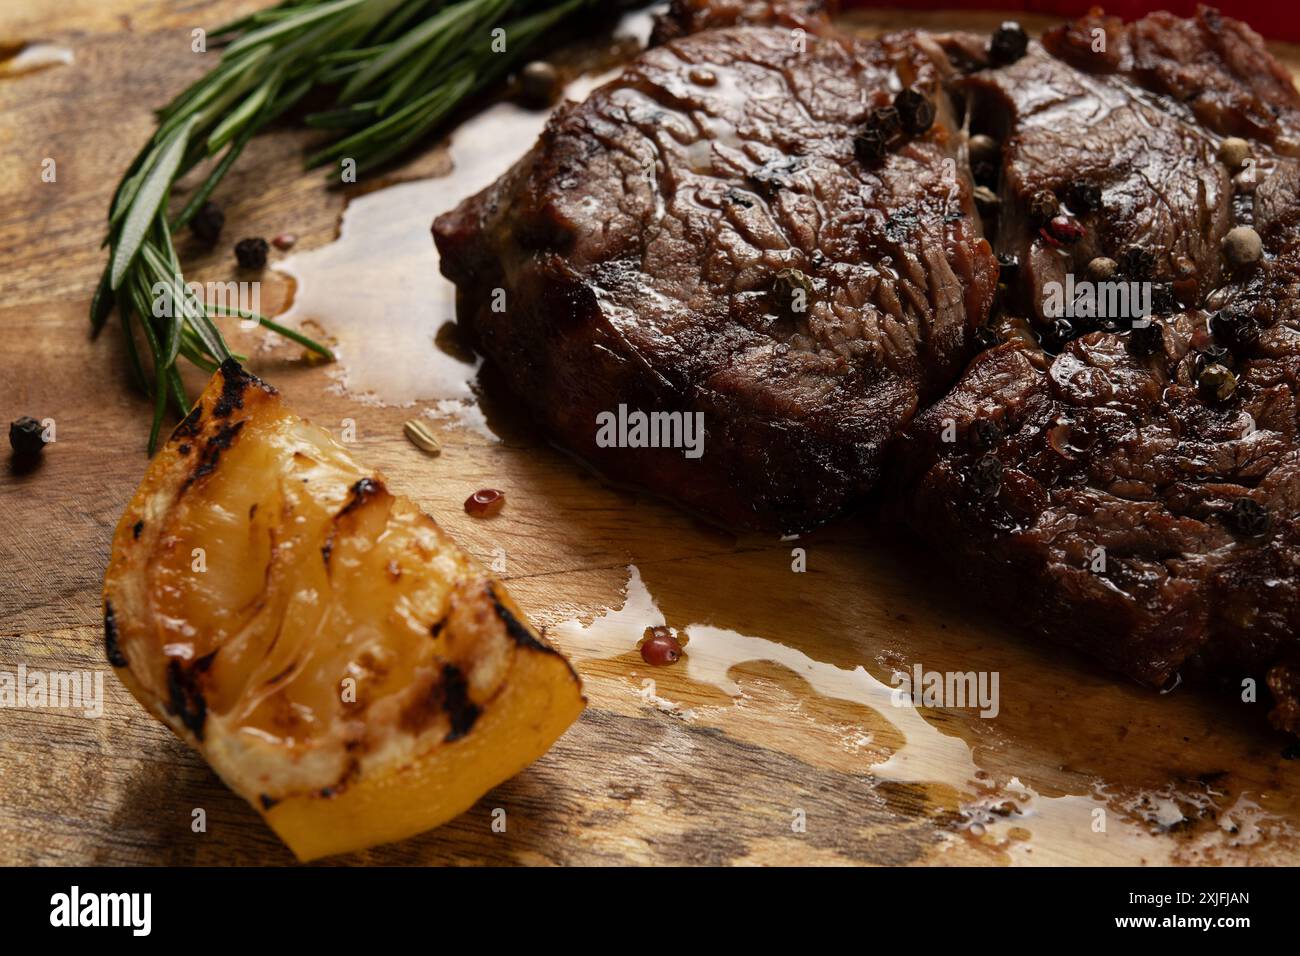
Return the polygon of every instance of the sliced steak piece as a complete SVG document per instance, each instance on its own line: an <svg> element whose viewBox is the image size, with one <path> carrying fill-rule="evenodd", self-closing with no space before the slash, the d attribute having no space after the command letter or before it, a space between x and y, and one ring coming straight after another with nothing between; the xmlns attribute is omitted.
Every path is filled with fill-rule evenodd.
<svg viewBox="0 0 1300 956"><path fill-rule="evenodd" d="M1001 205L994 244L1000 254L1017 258L1022 270L1014 304L1047 327L1062 314L1061 295L1088 278L1088 262L1100 256L1121 264L1116 280L1151 282L1141 308L1161 311L1198 304L1223 281L1219 243L1233 223L1234 173L1218 156L1224 136L1245 135L1283 155L1296 152L1300 98L1287 74L1248 27L1204 7L1194 20L1158 13L1126 26L1117 18L1095 14L1051 30L1014 64L977 70L961 85L970 97L975 125L1002 141ZM1124 324L1140 309L1131 307L1108 323L1070 315L1056 335ZM946 45L953 59L970 64L970 46L950 39ZM1047 221L1056 202L1064 219L1059 230Z"/></svg>
<svg viewBox="0 0 1300 956"><path fill-rule="evenodd" d="M1123 74L1190 111L1201 126L1217 134L1263 140L1281 153L1294 154L1300 146L1300 99L1288 71L1267 53L1261 37L1246 24L1222 15L1218 10L1201 5L1194 18L1181 18L1166 12L1155 12L1127 26L1118 18L1097 13L1046 32L1043 43L1055 55L1086 72ZM1104 49L1098 50L1098 35L1104 36Z"/></svg>
<svg viewBox="0 0 1300 956"><path fill-rule="evenodd" d="M1194 22L1154 15L1127 27L1112 18L1087 18L1051 32L1014 65L975 73L966 82L980 105L993 105L1005 139L1004 210L997 243L1025 254L1020 301L1041 307L1044 283L1130 241L1156 251L1156 276L1169 278L1178 254L1196 262L1195 308L1166 302L1153 326L1127 332L1093 331L1063 345L1054 357L1011 321L999 321L1005 343L978 356L951 394L918 416L898 445L908 466L898 492L907 522L953 562L956 573L1049 639L1071 644L1145 684L1163 687L1182 674L1239 686L1245 677L1264 678L1273 695L1272 723L1300 734L1300 294L1300 162L1288 154L1295 89L1276 87L1276 67L1250 30L1203 10ZM1103 211L1086 219L1094 247L1060 251L1032 235L1024 218L1029 195L1040 187L1065 192L1073 175L1099 186ZM1219 240L1234 225L1253 225L1263 240L1263 261L1234 268L1224 260ZM1254 175L1232 179L1216 156L1221 133L1254 134ZM1090 51L1094 27L1107 37L1104 58Z"/></svg>
<svg viewBox="0 0 1300 956"><path fill-rule="evenodd" d="M1216 158L1220 138L1197 124L1189 109L1146 91L1129 72L1084 72L1034 42L1025 56L1008 66L983 70L965 80L976 124L1002 142L1001 204L994 243L1000 255L1016 257L1022 269L1016 305L1046 326L1060 316L1059 293L1069 286L1067 276L1086 279L1088 262L1099 256L1126 263L1126 253L1134 245L1152 254L1151 269L1115 278L1162 282L1193 279L1184 289L1190 304L1217 286L1221 274L1219 244L1231 225L1231 172ZM1083 233L1076 241L1054 233L1043 199Z"/></svg>
<svg viewBox="0 0 1300 956"><path fill-rule="evenodd" d="M639 484L728 525L798 530L819 524L874 486L885 447L921 404L946 390L970 356L971 328L988 312L998 271L955 156L959 138L932 59L911 34L868 43L834 35L793 37L787 28L741 27L706 31L650 50L583 104L562 106L535 147L499 182L435 221L443 272L459 286L461 321L557 440L613 478ZM701 459L686 458L679 448L605 447L597 416L626 411L701 415L706 436ZM853 141L866 119L905 86L921 90L939 110L933 126L920 135L904 136L878 161L860 161Z"/></svg>
<svg viewBox="0 0 1300 956"><path fill-rule="evenodd" d="M1005 334L1007 342L980 355L949 395L917 417L899 445L912 483L900 490L907 522L953 561L957 572L1049 639L1075 645L1142 683L1162 687L1182 675L1233 684L1262 677L1273 694L1272 723L1300 734L1300 306L1300 160L1275 152L1263 136L1255 142L1256 180L1236 182L1236 198L1215 211L1207 238L1238 224L1252 224L1264 241L1262 262L1231 267L1212 247L1214 284L1197 308L1167 308L1149 329L1084 334L1050 356L1026 334ZM1143 116L1141 155L1164 135L1144 111L1154 102L1165 117L1182 109L1137 95L1133 116ZM1024 143L1047 143L1048 130L1029 124L1030 134L1010 133L1007 154L1029 172ZM1130 223L1142 221L1127 203L1112 202L1115 181L1107 178L1107 211ZM1186 190L1165 168L1163 216ZM1057 70L1064 64L1040 51L1026 56L1026 68ZM1118 83L1132 57L1122 51L1103 80ZM1199 160L1182 174L1205 185L1208 166ZM1049 44L1087 29L1078 24L1048 35ZM1241 98L1217 82L1215 96L1225 103ZM1179 130L1194 129L1199 112L1177 119ZM1149 21L1140 21L1124 35L1139 34ZM1258 70L1269 72L1263 49Z"/></svg>

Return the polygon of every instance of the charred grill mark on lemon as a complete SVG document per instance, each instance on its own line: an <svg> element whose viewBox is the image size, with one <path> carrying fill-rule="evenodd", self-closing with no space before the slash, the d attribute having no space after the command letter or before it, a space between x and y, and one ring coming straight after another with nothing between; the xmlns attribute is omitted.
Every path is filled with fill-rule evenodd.
<svg viewBox="0 0 1300 956"><path fill-rule="evenodd" d="M495 611L503 623L509 636L517 643L523 646L559 656L558 652L550 645L538 640L531 629L525 625L506 607L498 596L494 585L490 582L487 586L487 592Z"/></svg>
<svg viewBox="0 0 1300 956"><path fill-rule="evenodd" d="M448 663L443 665L441 674L430 680L427 692L402 713L402 725L413 732L417 732L432 724L439 716L445 715L449 724L445 741L452 742L461 738L470 732L480 713L480 707L469 698L468 683L464 674L455 664Z"/></svg>
<svg viewBox="0 0 1300 956"><path fill-rule="evenodd" d="M181 492L185 491L195 482L214 472L218 465L222 452L230 448L244 425L243 420L221 428L205 442L197 461L182 485Z"/></svg>
<svg viewBox="0 0 1300 956"><path fill-rule="evenodd" d="M387 493L381 480L369 478L361 478L350 489L350 498L336 517L336 520L345 516L356 509L377 498L381 494Z"/></svg>
<svg viewBox="0 0 1300 956"><path fill-rule="evenodd" d="M104 634L106 657L111 666L118 667L127 667L127 661L120 649L114 611L110 601L105 600L104 609Z"/></svg>
<svg viewBox="0 0 1300 956"><path fill-rule="evenodd" d="M201 405L196 405L176 427L170 437L169 441L175 441L179 439L194 438L199 434L199 426L203 409Z"/></svg>
<svg viewBox="0 0 1300 956"><path fill-rule="evenodd" d="M207 704L200 684L202 676L210 666L217 652L213 652L192 665L186 665L174 658L168 661L167 680L169 699L167 708L194 736L198 741L202 742L207 711Z"/></svg>
<svg viewBox="0 0 1300 956"><path fill-rule="evenodd" d="M279 394L273 387L247 372L234 359L228 359L219 367L222 378L222 388L219 397L212 407L213 416L219 418L229 417L234 410L243 410L243 401L246 391L251 387L258 388L270 395Z"/></svg>
<svg viewBox="0 0 1300 956"><path fill-rule="evenodd" d="M225 363L156 458L118 525L104 593L105 652L122 680L152 713L203 754L226 782L252 804L300 858L308 859L404 838L449 820L544 752L583 709L580 681L561 655L528 625L503 588L408 499L391 493L380 476L360 465L329 434L288 412L277 392L233 363Z"/></svg>
<svg viewBox="0 0 1300 956"><path fill-rule="evenodd" d="M328 532L321 550L324 564L328 572L341 520L357 509L372 501L378 500L380 496L388 493L381 479L366 477L358 480L349 490L349 497L346 503L333 518L332 526Z"/></svg>

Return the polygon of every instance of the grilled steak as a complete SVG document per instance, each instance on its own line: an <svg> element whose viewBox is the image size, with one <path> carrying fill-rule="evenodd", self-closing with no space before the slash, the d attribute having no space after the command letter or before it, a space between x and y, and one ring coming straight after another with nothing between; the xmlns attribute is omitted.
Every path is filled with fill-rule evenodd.
<svg viewBox="0 0 1300 956"><path fill-rule="evenodd" d="M1300 313L1300 176L1289 125L1298 99L1256 36L1209 10L1192 22L1156 16L1123 29L1106 20L1107 61L1095 64L1080 51L1096 20L1085 20L1049 33L1042 48L1009 67L976 73L967 84L1000 100L1006 162L998 245L1027 250L1017 301L1041 307L1045 282L1131 241L1155 252L1155 278L1170 277L1178 254L1196 263L1195 281L1158 307L1153 325L1128 332L1093 330L1046 353L1024 329L1003 322L1005 343L978 356L951 394L916 418L899 450L914 466L902 484L908 522L946 555L963 578L1008 605L1046 637L1076 645L1142 682L1160 687L1182 675L1216 679L1237 687L1248 677L1264 678L1273 694L1273 724L1300 733ZM1068 175L1097 184L1104 202L1090 222L1096 249L1054 249L1022 216L1026 189L1065 187ZM1217 154L1221 132L1253 133L1254 174L1234 180ZM1262 238L1263 258L1257 263L1225 261L1219 240L1236 225L1253 225Z"/></svg>
<svg viewBox="0 0 1300 956"><path fill-rule="evenodd" d="M883 448L923 403L943 393L970 357L971 329L989 309L998 273L957 158L958 137L930 46L907 34L870 42L830 34L793 35L786 27L741 26L684 36L646 52L616 80L555 114L537 145L499 182L438 219L433 229L445 274L459 286L461 322L558 441L614 478L639 484L728 525L797 530L819 524L873 486L881 470ZM622 407L629 413L701 415L706 438L698 460L663 447L606 447L597 419ZM888 132L865 151L854 143L870 117ZM922 94L901 102L903 113L880 113L904 86Z"/></svg>
<svg viewBox="0 0 1300 956"><path fill-rule="evenodd" d="M727 523L794 529L816 524L868 490L888 468L891 505L971 583L1048 638L1073 645L1147 685L1166 686L1182 676L1267 683L1276 726L1300 733L1300 124L1300 95L1251 30L1206 8L1189 20L1158 13L1130 25L1097 13L1048 32L1039 45L1014 32L997 36L896 34L871 43L839 37L803 3L678 0L655 32L662 43L584 104L561 109L536 147L504 179L434 224L445 272L460 286L462 318L520 395L531 399L558 440L616 477L636 481ZM595 416L618 406L705 414L708 452L697 463L654 449L600 447ZM939 111L924 134L853 146L899 87L919 88ZM1144 293L1120 314L1058 316L1074 280L1136 282ZM1003 261L997 310L985 227ZM935 404L970 354L972 340L993 342ZM997 192L981 191L982 219L972 207L971 177ZM806 315L787 308L794 288L810 296ZM792 55L793 28L802 26L808 52ZM967 114L959 124L941 86L951 91Z"/></svg>

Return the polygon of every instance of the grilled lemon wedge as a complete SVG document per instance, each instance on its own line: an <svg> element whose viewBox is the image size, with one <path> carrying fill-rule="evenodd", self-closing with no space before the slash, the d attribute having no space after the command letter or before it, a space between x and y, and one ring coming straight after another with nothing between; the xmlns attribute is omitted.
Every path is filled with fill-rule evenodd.
<svg viewBox="0 0 1300 956"><path fill-rule="evenodd" d="M116 529L104 590L106 654L123 682L151 712L202 753L225 782L254 806L296 855L304 860L401 839L450 820L545 752L576 718L585 704L579 679L564 658L530 627L501 586L408 499L389 494L381 477L363 468L328 433L287 411L276 391L231 361L224 364L153 462Z"/></svg>

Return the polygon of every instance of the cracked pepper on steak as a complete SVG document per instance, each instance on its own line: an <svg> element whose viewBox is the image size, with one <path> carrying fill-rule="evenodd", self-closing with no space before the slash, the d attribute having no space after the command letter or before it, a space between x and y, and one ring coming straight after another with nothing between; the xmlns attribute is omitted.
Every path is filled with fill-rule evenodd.
<svg viewBox="0 0 1300 956"><path fill-rule="evenodd" d="M1239 687L1244 677L1262 677L1273 694L1273 724L1300 733L1300 405L1300 165L1300 94L1251 29L1206 7L1187 20L1160 13L1128 25L1095 11L1004 57L983 36L911 33L858 42L814 25L808 55L788 54L790 14L807 17L806 5L680 2L655 35L666 42L581 106L563 108L537 146L501 182L439 219L434 229L446 272L462 290L462 320L561 441L615 476L632 479L728 523L800 528L821 521L872 486L886 469L892 507L962 575L1046 637L1077 646L1138 681L1162 687L1183 674ZM658 453L594 448L594 415L622 402L656 409L703 409L710 432L703 469ZM1155 283L1151 327L1080 318L1062 325L1044 312L1047 283L1087 274L1095 259L1109 260L1115 279ZM850 146L854 129L901 84L920 86L939 108L933 130L865 166ZM770 299L771 278L791 266L813 279L815 309L795 322ZM996 165L973 173L996 195L983 220L971 209L968 132L995 137ZM1263 251L1256 262L1227 262L1222 244L1236 225L1255 228ZM1252 166L1238 169L1220 155L1227 136L1246 139ZM987 234L1002 257L1000 306L994 308ZM781 29L731 28L766 6ZM1000 338L962 373L974 324L983 344ZM511 297L506 312L492 313L485 292L499 286Z"/></svg>
<svg viewBox="0 0 1300 956"><path fill-rule="evenodd" d="M1035 150L1046 148L1042 112L1054 113L1051 139L1080 142L1097 130L1101 155L1118 154L1111 162L1073 165L1076 174L1098 187L1099 207L1080 218L1094 244L1087 254L1122 259L1121 243L1138 243L1153 252L1152 277L1172 278L1178 254L1194 261L1188 284L1143 327L1123 332L1083 322L1053 357L1018 322L1000 321L1006 342L979 355L950 395L917 417L899 448L913 467L898 481L909 525L948 557L962 577L1016 611L1044 636L1079 647L1140 682L1162 687L1188 675L1237 688L1249 677L1264 679L1272 693L1274 726L1300 733L1300 402L1300 287L1300 173L1294 129L1300 98L1253 32L1204 8L1193 21L1156 14L1125 28L1112 18L1091 17L1052 31L1014 67L1017 83L980 69L965 81L967 87L998 91L1007 167L1002 178L1003 210L1022 207L1026 179L1067 190L1054 162L1032 169ZM997 224L1000 248L1017 243L1030 262L1020 273L1022 300L1033 301L1045 273L1081 268L1076 250L1055 250L1015 212ZM1235 266L1222 258L1218 239L1240 224L1253 227L1262 239L1262 260ZM1256 175L1230 177L1215 155L1225 134L1249 136ZM1089 36L1094 26L1108 31L1108 53L1091 61L1075 38ZM1166 160L1167 132L1176 126L1191 154ZM1139 107L1126 107L1114 92L1126 89Z"/></svg>

